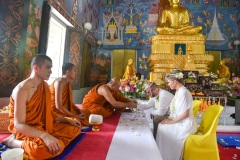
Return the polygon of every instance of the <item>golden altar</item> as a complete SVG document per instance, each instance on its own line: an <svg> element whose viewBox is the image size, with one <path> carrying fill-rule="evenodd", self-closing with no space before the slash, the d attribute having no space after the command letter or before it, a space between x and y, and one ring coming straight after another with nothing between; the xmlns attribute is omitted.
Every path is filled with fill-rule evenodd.
<svg viewBox="0 0 240 160"><path fill-rule="evenodd" d="M207 74L208 70L208 65L213 61L214 57L211 55L205 53L205 41L206 37L200 34L195 35L157 35L152 37L152 50L151 54L148 59L148 62L151 70L150 77L150 81L154 81L158 86L164 85L165 81L165 75L171 71L175 66L182 70L194 70L199 71L200 74Z"/></svg>

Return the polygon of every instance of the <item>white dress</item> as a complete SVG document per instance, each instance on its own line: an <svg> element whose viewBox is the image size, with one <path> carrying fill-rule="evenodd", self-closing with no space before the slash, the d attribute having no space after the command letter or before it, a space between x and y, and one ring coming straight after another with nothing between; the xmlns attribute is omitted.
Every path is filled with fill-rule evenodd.
<svg viewBox="0 0 240 160"><path fill-rule="evenodd" d="M156 142L158 146L160 153L162 156L164 160L181 160L182 158L182 154L185 140L188 136L189 135L196 132L197 128L197 124L193 115L192 106L192 101L193 101L191 93L183 86L179 88L179 89L176 93L170 105L170 117L175 118L179 116L184 113L187 109L191 109L189 111L189 117L188 117L181 121L177 123L173 124L159 124L158 127L156 138Z"/></svg>

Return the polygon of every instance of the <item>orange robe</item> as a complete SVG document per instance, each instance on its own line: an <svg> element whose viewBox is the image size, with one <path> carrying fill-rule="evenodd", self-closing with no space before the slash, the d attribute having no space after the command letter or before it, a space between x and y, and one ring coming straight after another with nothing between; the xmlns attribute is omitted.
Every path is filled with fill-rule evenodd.
<svg viewBox="0 0 240 160"><path fill-rule="evenodd" d="M62 104L66 109L72 113L72 114L77 115L79 114L79 108L73 103L72 98L72 87L70 83L68 83L63 86L62 95ZM56 108L55 97L55 92L54 83L52 83L52 85L50 87L51 95L51 99L53 110L57 113L63 116L65 116L64 113L63 113ZM78 119L81 123L82 124L86 126L88 126L89 125L88 118L86 118L82 120L80 119ZM89 117L89 113L86 112L86 117Z"/></svg>
<svg viewBox="0 0 240 160"><path fill-rule="evenodd" d="M42 82L38 87L36 91L33 95L31 99L26 103L26 118L25 123L32 127L42 131L45 131L58 139L61 146L61 150L56 154L51 154L45 143L44 143L42 139L34 137L29 137L20 133L15 131L14 124L14 100L10 96L10 112L9 116L10 120L9 131L16 135L16 139L23 140L22 146L21 146L28 155L30 159L35 159L39 160L42 159L46 159L54 157L60 154L64 149L75 137L79 135L81 131L78 127L74 126L64 123L54 123L53 119L55 119L58 115L52 111L51 104L51 94L47 82Z"/></svg>
<svg viewBox="0 0 240 160"><path fill-rule="evenodd" d="M103 116L103 118L106 118L112 115L114 111L114 107L105 99L105 97L99 94L98 94L97 90L99 86L103 85L104 84L99 84L95 86L88 92L88 93L84 98L83 100L82 109L85 113L85 111L90 111L92 115L93 114L98 114ZM111 92L112 96L116 99L115 100L123 102L127 102L128 100L127 98L122 95L122 94L117 91L113 92Z"/></svg>

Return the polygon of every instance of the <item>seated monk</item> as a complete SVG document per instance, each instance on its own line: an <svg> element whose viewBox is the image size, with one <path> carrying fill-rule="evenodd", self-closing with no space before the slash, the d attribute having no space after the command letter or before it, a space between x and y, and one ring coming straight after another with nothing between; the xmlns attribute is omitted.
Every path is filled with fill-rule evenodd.
<svg viewBox="0 0 240 160"><path fill-rule="evenodd" d="M219 64L219 70L217 70L218 76L218 78L216 82L219 83L223 83L227 82L230 78L230 73L229 68L225 65L225 61L221 60Z"/></svg>
<svg viewBox="0 0 240 160"><path fill-rule="evenodd" d="M126 79L132 79L135 75L136 69L132 66L133 64L133 59L129 58L131 59L128 59L128 63L123 76L122 78L123 80Z"/></svg>
<svg viewBox="0 0 240 160"><path fill-rule="evenodd" d="M89 122L84 113L73 103L72 98L72 86L71 84L75 79L74 65L71 63L64 63L62 67L62 72L63 76L54 80L50 87L52 104L53 110L59 114L65 116L70 117L74 117L78 119L83 125L88 126L89 124Z"/></svg>
<svg viewBox="0 0 240 160"><path fill-rule="evenodd" d="M104 119L112 115L116 110L121 109L119 110L124 110L125 107L133 107L133 108L137 107L137 103L135 100L131 100L123 96L119 91L120 83L120 79L118 78L113 78L109 83L105 84L99 84L93 87L84 98L83 100L82 109L84 112L91 112L91 114L95 114L102 115Z"/></svg>
<svg viewBox="0 0 240 160"><path fill-rule="evenodd" d="M52 61L48 56L39 54L34 57L31 63L31 67L32 69L30 77L23 81L18 84L14 89L10 98L10 105L9 103L10 111L9 116L10 120L9 131L13 134L1 142L3 143L11 148L22 148L30 159L47 159L52 158L60 154L64 149L74 138L80 134L81 123L77 120L60 116L56 113L51 111L51 95L48 84L43 80L48 80L51 73Z"/></svg>
<svg viewBox="0 0 240 160"><path fill-rule="evenodd" d="M157 27L157 30L158 34L162 35L163 34L177 34L181 35L185 34L189 35L194 34L198 34L202 29L202 27L200 26L194 26L190 25L189 11L185 8L179 6L179 1L181 0L169 0L170 2L170 8L164 9L162 12L161 20L158 21L161 22Z"/></svg>

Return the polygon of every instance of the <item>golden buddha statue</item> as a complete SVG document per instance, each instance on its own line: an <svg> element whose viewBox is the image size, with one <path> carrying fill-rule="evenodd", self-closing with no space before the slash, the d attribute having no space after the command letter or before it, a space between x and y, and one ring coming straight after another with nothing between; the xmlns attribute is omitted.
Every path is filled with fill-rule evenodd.
<svg viewBox="0 0 240 160"><path fill-rule="evenodd" d="M158 25L156 30L160 35L163 34L170 34L187 35L198 34L202 29L202 27L200 26L194 26L190 25L190 22L189 13L188 9L184 8L180 6L179 5L180 0L169 0L170 2L170 8L165 9L162 11L161 22L159 19L159 25Z"/></svg>
<svg viewBox="0 0 240 160"><path fill-rule="evenodd" d="M178 55L182 55L183 53L183 51L181 45L178 49Z"/></svg>
<svg viewBox="0 0 240 160"><path fill-rule="evenodd" d="M132 79L135 75L136 69L132 66L133 64L133 59L129 58L131 59L128 59L128 63L122 78L123 80L126 79Z"/></svg>
<svg viewBox="0 0 240 160"><path fill-rule="evenodd" d="M229 68L225 65L225 61L223 60L221 60L219 64L219 70L217 70L218 78L216 82L217 83L223 83L227 82L230 78L230 73Z"/></svg>
<svg viewBox="0 0 240 160"><path fill-rule="evenodd" d="M183 70L196 70L195 64L193 60L191 58L189 54L187 57L186 63Z"/></svg>

